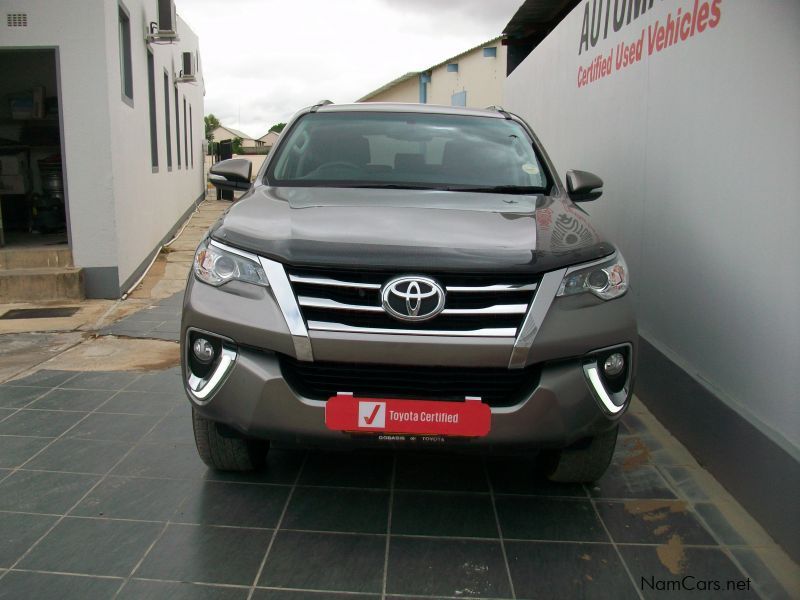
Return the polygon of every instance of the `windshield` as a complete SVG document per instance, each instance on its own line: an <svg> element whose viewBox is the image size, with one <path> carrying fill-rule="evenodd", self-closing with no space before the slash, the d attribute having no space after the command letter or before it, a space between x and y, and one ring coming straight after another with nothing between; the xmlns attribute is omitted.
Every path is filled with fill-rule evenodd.
<svg viewBox="0 0 800 600"><path fill-rule="evenodd" d="M280 144L267 172L270 185L284 186L389 187L432 189L496 191L506 193L533 193L545 190L548 184L547 175L526 132L516 121L496 118L440 114L361 112L308 113L299 119L288 133L287 139Z"/></svg>

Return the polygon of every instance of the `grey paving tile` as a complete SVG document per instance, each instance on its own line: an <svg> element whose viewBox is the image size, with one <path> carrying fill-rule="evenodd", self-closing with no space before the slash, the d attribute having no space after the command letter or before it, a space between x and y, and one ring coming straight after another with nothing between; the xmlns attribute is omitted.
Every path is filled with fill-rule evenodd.
<svg viewBox="0 0 800 600"><path fill-rule="evenodd" d="M696 503L693 507L695 512L702 518L706 525L716 536L722 544L729 545L746 545L745 539L739 534L722 513L713 503Z"/></svg>
<svg viewBox="0 0 800 600"><path fill-rule="evenodd" d="M11 408L20 408L30 403L48 392L50 388L34 387L25 387L9 385L0 385L0 407Z"/></svg>
<svg viewBox="0 0 800 600"><path fill-rule="evenodd" d="M261 586L311 590L370 592L380 592L382 587L384 556L386 540L385 536L352 534L320 533L279 531L267 560L259 582Z"/></svg>
<svg viewBox="0 0 800 600"><path fill-rule="evenodd" d="M647 431L647 426L642 419L629 410L623 417L621 421L623 427L620 431L621 435L625 433L635 434L642 433Z"/></svg>
<svg viewBox="0 0 800 600"><path fill-rule="evenodd" d="M489 488L482 456L458 456L435 454L416 454L404 453L397 456L395 483L396 489L461 491L488 492Z"/></svg>
<svg viewBox="0 0 800 600"><path fill-rule="evenodd" d="M275 589L274 590L257 588L252 598L254 600L378 600L382 597L380 595L348 593L320 592L308 591L298 591Z"/></svg>
<svg viewBox="0 0 800 600"><path fill-rule="evenodd" d="M173 521L191 523L266 528L274 528L277 524L286 502L290 490L288 486L242 483L232 483L212 481L190 481L189 490L184 501L172 517Z"/></svg>
<svg viewBox="0 0 800 600"><path fill-rule="evenodd" d="M55 473L39 471L20 471L15 472L0 483L0 510L41 513L63 514L77 502L98 480L97 476L65 473Z"/></svg>
<svg viewBox="0 0 800 600"><path fill-rule="evenodd" d="M681 496L687 500L694 501L704 501L709 499L707 495L699 485L696 478L696 469L692 469L680 466L674 467L662 467L662 472Z"/></svg>
<svg viewBox="0 0 800 600"><path fill-rule="evenodd" d="M601 522L589 500L560 498L512 496L496 496L496 503L498 515L504 538L509 539L549 540L566 541L609 541Z"/></svg>
<svg viewBox="0 0 800 600"><path fill-rule="evenodd" d="M641 499L624 502L597 502L596 507L612 538L618 543L666 544L675 539L684 544L717 545L713 538L692 513L688 504L682 501L656 500Z"/></svg>
<svg viewBox="0 0 800 600"><path fill-rule="evenodd" d="M151 415L133 415L100 413L96 412L88 415L79 425L69 432L68 436L77 439L88 439L124 442L137 442L157 423L160 417Z"/></svg>
<svg viewBox="0 0 800 600"><path fill-rule="evenodd" d="M747 575L752 579L754 589L761 593L762 597L771 600L789 600L792 596L776 578L765 563L753 549L749 548L736 548L731 550L731 553L739 563ZM795 577L796 589L800 589L800 581Z"/></svg>
<svg viewBox="0 0 800 600"><path fill-rule="evenodd" d="M195 443L191 419L181 415L169 415L156 425L143 439L144 442L166 442L192 444Z"/></svg>
<svg viewBox="0 0 800 600"><path fill-rule="evenodd" d="M199 457L194 445L184 444L171 444L143 443L135 448L112 472L116 475L146 477L153 477L187 479L201 479L207 476L209 470Z"/></svg>
<svg viewBox="0 0 800 600"><path fill-rule="evenodd" d="M127 576L142 557L162 528L162 524L100 519L87 519L66 517L20 562L19 567L25 569L88 574L94 575Z"/></svg>
<svg viewBox="0 0 800 600"><path fill-rule="evenodd" d="M569 598L593 599L604 600L610 598L622 600L639 598L636 590L612 545L600 544L521 542L507 542L506 547L507 556L517 598L537 598L559 600Z"/></svg>
<svg viewBox="0 0 800 600"><path fill-rule="evenodd" d="M153 392L127 391L117 392L115 396L98 408L95 412L108 413L120 413L150 415L164 415L170 412L179 404L186 402L185 396L178 397L174 394L159 393Z"/></svg>
<svg viewBox="0 0 800 600"><path fill-rule="evenodd" d="M388 488L390 483L392 468L392 456L387 453L379 453L363 451L339 452L314 452L310 454L301 475L300 484L371 488Z"/></svg>
<svg viewBox="0 0 800 600"><path fill-rule="evenodd" d="M201 525L170 525L152 549L135 574L139 578L247 585L252 584L272 536L272 530L263 530L217 527Z"/></svg>
<svg viewBox="0 0 800 600"><path fill-rule="evenodd" d="M17 467L24 463L50 443L53 439L5 435L0 435L0 467L8 467L12 468Z"/></svg>
<svg viewBox="0 0 800 600"><path fill-rule="evenodd" d="M291 529L369 533L387 533L389 502L389 491L382 491L334 488L296 487L282 524L283 528Z"/></svg>
<svg viewBox="0 0 800 600"><path fill-rule="evenodd" d="M56 441L50 446L26 465L26 469L40 469L44 470L104 474L108 472L133 446L129 443L101 440L90 440L63 438Z"/></svg>
<svg viewBox="0 0 800 600"><path fill-rule="evenodd" d="M207 585L200 585L184 582L151 581L132 579L125 586L117 598L121 600L247 600L249 590L245 588L220 587Z"/></svg>
<svg viewBox="0 0 800 600"><path fill-rule="evenodd" d="M159 331L153 330L146 335L146 337L154 339L160 339L166 341L178 341L178 335L177 331L173 332L167 331Z"/></svg>
<svg viewBox="0 0 800 600"><path fill-rule="evenodd" d="M487 461L488 474L495 493L546 496L587 497L587 493L583 485L571 483L557 483L551 482L538 473L536 465L533 459L513 457L508 458L504 457L500 458L490 457Z"/></svg>
<svg viewBox="0 0 800 600"><path fill-rule="evenodd" d="M185 395L183 389L183 382L180 368L175 368L162 371L158 371L145 373L128 387L127 390L165 393L173 394L185 399Z"/></svg>
<svg viewBox="0 0 800 600"><path fill-rule="evenodd" d="M123 579L113 579L49 573L39 573L14 571L7 574L0 582L0 598L34 600L52 600L56 598L60 600L97 600L112 599L122 583Z"/></svg>
<svg viewBox="0 0 800 600"><path fill-rule="evenodd" d="M473 494L414 492L396 491L392 507L392 534L497 538L499 534L490 496Z"/></svg>
<svg viewBox="0 0 800 600"><path fill-rule="evenodd" d="M158 304L160 306L166 306L181 307L183 303L184 297L184 293L185 292L181 291L159 301Z"/></svg>
<svg viewBox="0 0 800 600"><path fill-rule="evenodd" d="M190 492L189 482L185 480L168 480L133 478L123 478L111 476L103 480L70 514L74 516L98 516L124 519L166 521L174 515L178 507Z"/></svg>
<svg viewBox="0 0 800 600"><path fill-rule="evenodd" d="M626 467L617 463L613 463L600 480L589 486L589 494L597 498L649 498L672 499L677 497L655 467L648 464Z"/></svg>
<svg viewBox="0 0 800 600"><path fill-rule="evenodd" d="M63 389L58 389L52 390L28 406L28 408L37 409L44 409L78 411L92 411L109 399L116 392L99 390L85 390Z"/></svg>
<svg viewBox="0 0 800 600"><path fill-rule="evenodd" d="M120 371L89 371L78 373L75 377L60 386L66 389L108 390L115 391L122 389L139 377L140 373Z"/></svg>
<svg viewBox="0 0 800 600"><path fill-rule="evenodd" d="M306 455L306 451L296 450L290 450L271 448L267 454L265 468L259 471L248 473L225 472L206 469L205 478L210 480L240 482L272 483L281 484L291 484L296 480L298 472L303 464Z"/></svg>
<svg viewBox="0 0 800 600"><path fill-rule="evenodd" d="M728 581L741 582L742 587L746 586L746 577L720 549L712 548L684 548L678 542L667 545L655 546L619 546L620 551L642 593L645 598L663 598L667 589L669 598L692 598L705 597L737 599L755 599L759 597L753 589L728 589ZM703 589L704 582L710 582L710 589ZM718 582L721 589L717 589L713 582Z"/></svg>
<svg viewBox="0 0 800 600"><path fill-rule="evenodd" d="M54 524L58 517L53 516L7 513L0 512L0 567L10 567L40 537ZM0 580L0 595L4 586Z"/></svg>
<svg viewBox="0 0 800 600"><path fill-rule="evenodd" d="M40 410L31 410L23 409L0 423L0 435L22 435L42 437L58 437L74 425L87 414L87 413Z"/></svg>
<svg viewBox="0 0 800 600"><path fill-rule="evenodd" d="M507 572L499 541L446 540L392 537L390 542L386 592L405 595L474 596L486 596L510 598L511 594Z"/></svg>
<svg viewBox="0 0 800 600"><path fill-rule="evenodd" d="M22 378L16 379L8 383L14 385L35 386L48 388L57 387L76 375L76 371L64 371L43 369L35 372Z"/></svg>

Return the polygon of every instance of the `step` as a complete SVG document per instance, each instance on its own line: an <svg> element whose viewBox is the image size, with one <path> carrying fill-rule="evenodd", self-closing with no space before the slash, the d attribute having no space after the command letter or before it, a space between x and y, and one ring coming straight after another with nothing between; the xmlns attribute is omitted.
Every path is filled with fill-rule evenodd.
<svg viewBox="0 0 800 600"><path fill-rule="evenodd" d="M57 300L78 300L84 298L84 292L83 269L72 267L47 267L41 268L0 270L0 303L23 302L35 302Z"/></svg>
<svg viewBox="0 0 800 600"><path fill-rule="evenodd" d="M41 246L6 248L0 249L0 270L9 269L23 269L57 267L73 267L71 249L65 245L57 246Z"/></svg>

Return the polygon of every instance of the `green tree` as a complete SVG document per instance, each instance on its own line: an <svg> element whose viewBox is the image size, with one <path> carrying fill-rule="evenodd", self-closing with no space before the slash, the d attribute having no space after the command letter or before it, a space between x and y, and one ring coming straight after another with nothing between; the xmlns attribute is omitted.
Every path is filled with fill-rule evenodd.
<svg viewBox="0 0 800 600"><path fill-rule="evenodd" d="M209 143L213 141L213 131L220 126L220 123L216 116L212 114L204 116L205 130L205 136Z"/></svg>
<svg viewBox="0 0 800 600"><path fill-rule="evenodd" d="M269 131L274 131L278 133L281 133L284 128L286 124L286 123L282 122L280 123L275 124L271 127L270 127Z"/></svg>
<svg viewBox="0 0 800 600"><path fill-rule="evenodd" d="M242 154L242 143L243 141L241 137L235 137L232 141L232 152L235 154Z"/></svg>

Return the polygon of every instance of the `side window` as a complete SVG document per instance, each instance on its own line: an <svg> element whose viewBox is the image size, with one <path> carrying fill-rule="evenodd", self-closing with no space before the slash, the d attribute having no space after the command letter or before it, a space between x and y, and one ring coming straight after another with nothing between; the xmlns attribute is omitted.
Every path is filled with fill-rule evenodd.
<svg viewBox="0 0 800 600"><path fill-rule="evenodd" d="M118 21L119 53L122 98L132 105L133 99L133 83L132 68L131 45L131 32L130 19L127 10L121 5L118 6Z"/></svg>
<svg viewBox="0 0 800 600"><path fill-rule="evenodd" d="M181 159L181 154L180 141L181 137L180 124L180 108L178 91L176 86L174 93L175 120L176 140L176 145L177 165L179 170L182 164Z"/></svg>
<svg viewBox="0 0 800 600"><path fill-rule="evenodd" d="M150 141L151 163L152 169L156 171L159 165L157 131L156 108L156 86L155 69L153 53L148 48L147 53L148 83L149 118L150 134Z"/></svg>
<svg viewBox="0 0 800 600"><path fill-rule="evenodd" d="M166 142L167 164L168 170L172 170L172 150L171 137L170 114L170 104L169 81L169 75L165 72L163 76L164 90L164 103L165 125Z"/></svg>

